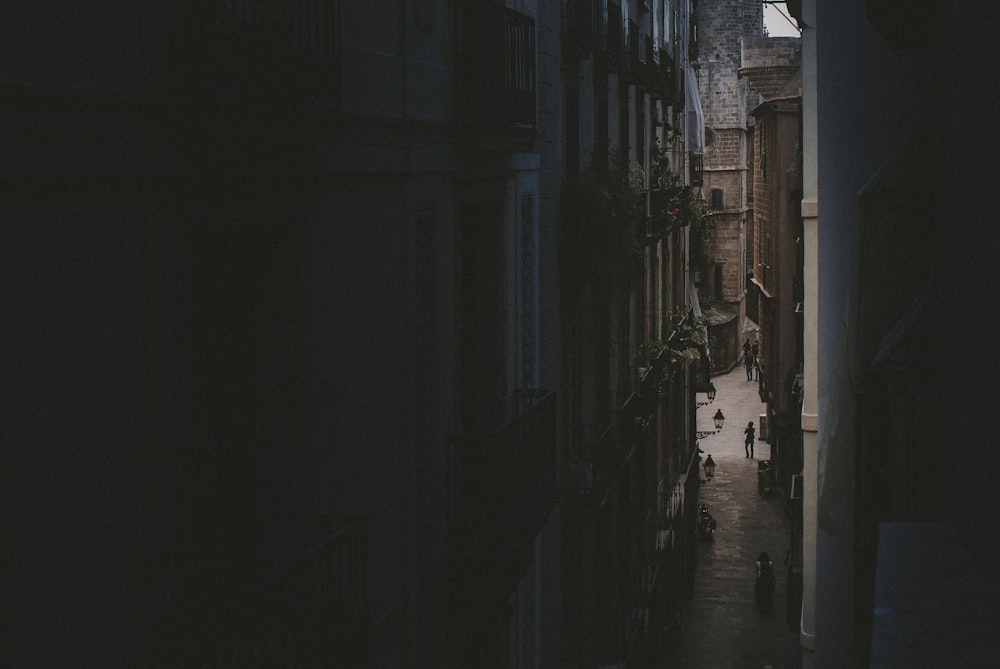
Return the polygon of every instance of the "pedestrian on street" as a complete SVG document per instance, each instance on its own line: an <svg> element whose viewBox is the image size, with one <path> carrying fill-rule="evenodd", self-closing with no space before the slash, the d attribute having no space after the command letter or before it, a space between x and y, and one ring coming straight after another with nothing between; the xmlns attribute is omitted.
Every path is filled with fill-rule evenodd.
<svg viewBox="0 0 1000 669"><path fill-rule="evenodd" d="M752 354L748 353L744 353L744 365L747 378L748 381L752 380L753 363L754 359Z"/></svg>
<svg viewBox="0 0 1000 669"><path fill-rule="evenodd" d="M747 458L754 458L754 452L755 430L753 421L749 421L747 428L744 431L746 436L745 441L745 452Z"/></svg>
<svg viewBox="0 0 1000 669"><path fill-rule="evenodd" d="M748 355L752 354L752 348L749 339L747 339L744 344L743 347L743 351L744 357Z"/></svg>
<svg viewBox="0 0 1000 669"><path fill-rule="evenodd" d="M761 369L760 362L759 358L755 356L754 361L754 380L759 380Z"/></svg>
<svg viewBox="0 0 1000 669"><path fill-rule="evenodd" d="M756 341L752 344L751 349L751 354L755 360L758 358L759 354L759 345Z"/></svg>

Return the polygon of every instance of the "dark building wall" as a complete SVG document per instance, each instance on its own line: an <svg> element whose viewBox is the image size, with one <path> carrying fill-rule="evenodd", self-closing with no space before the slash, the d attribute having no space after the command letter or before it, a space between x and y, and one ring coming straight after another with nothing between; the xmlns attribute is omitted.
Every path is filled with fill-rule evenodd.
<svg viewBox="0 0 1000 669"><path fill-rule="evenodd" d="M4 165L4 310L10 320L3 374L20 380L3 441L18 446L5 455L5 575L13 586L5 606L16 643L4 649L11 666L60 666L68 661L117 666L195 666L258 632L241 626L240 616L265 616L252 597L326 537L341 515L372 513L376 521L371 562L382 574L373 593L378 604L403 585L408 569L396 542L412 519L389 510L407 508L409 461L398 456L406 431L403 412L407 383L388 383L405 369L405 248L401 246L402 190L399 179L340 181L332 196L319 188L309 135L322 135L317 108L300 104L294 84L279 101L256 98L253 85L227 96L224 64L216 82L190 47L206 37L183 22L189 5L172 9L154 2L127 9L107 4L85 11L29 11L9 18L2 113L14 132L4 137L12 158ZM352 587L367 592L367 575L354 573Z"/></svg>
<svg viewBox="0 0 1000 669"><path fill-rule="evenodd" d="M13 330L7 373L24 380L8 442L21 445L9 461L10 575L16 585L10 601L18 607L16 625L29 632L21 637L40 659L58 663L65 654L123 664L166 657L184 643L200 644L199 625L224 612L274 563L299 550L312 528L288 528L287 519L303 517L305 497L294 483L308 468L303 452L296 447L295 245L287 210L294 188L265 206L245 188L179 189L134 179L91 179L80 189L75 179L54 177L7 191L6 266L10 272L7 311L20 326ZM46 636L62 639L59 645L41 643Z"/></svg>
<svg viewBox="0 0 1000 669"><path fill-rule="evenodd" d="M984 36L997 26L997 10L988 3L971 3L956 13L945 3L934 3L933 24L912 44L894 48L893 31L906 28L910 8L882 2L892 18L884 32L876 31L861 2L834 8L817 2L818 60L819 114L820 249L824 249L820 269L819 341L821 381L844 367L845 345L869 348L876 339L884 345L881 361L922 360L912 368L893 369L861 356L857 376L871 383L872 394L840 408L832 418L841 425L857 419L857 440L849 451L834 449L829 452L841 460L835 472L860 481L847 500L835 494L821 500L817 580L817 612L816 666L838 666L852 650L864 657L872 623L863 607L875 590L872 575L877 550L871 534L879 522L924 523L931 517L955 523L961 543L987 565L995 552L995 533L973 518L995 524L995 515L980 512L996 505L986 492L995 457L985 424L974 418L977 409L957 396L983 389L977 380L991 377L980 370L997 368L995 353L974 343L988 337L992 326L977 320L924 337L902 328L899 339L886 337L882 327L901 303L914 309L913 328L974 310L971 287L995 286L986 258L995 254L995 236L982 234L991 225L974 194L995 178L997 172L984 147L968 133L954 132L954 127L973 127L996 116L996 104L982 102L979 75L996 46ZM897 275L855 290L855 280L880 276L881 263L860 260L886 241L869 234L887 228L905 208L878 211L868 206L885 207L868 193L892 173L910 188L915 184L906 157L914 140L929 164L930 188L924 190L923 205L935 214L929 234L934 247L932 265L902 269L905 257L921 258L927 246L895 240ZM844 313L856 294L860 307L849 311L862 327L843 338ZM923 482L909 467L915 460L934 469L934 483ZM875 306L874 302L889 282L898 303ZM916 284L927 285L928 303L907 299ZM820 386L820 407L832 405L834 385ZM976 639L971 646L996 658L995 643ZM918 101L937 98L945 102L941 117ZM942 487L957 491L939 504L926 504ZM875 481L875 471L892 484L892 501ZM840 37L853 39L857 47L847 52L834 46ZM819 441L823 444L834 422L821 419ZM955 459L941 443L959 443L961 455ZM898 573L918 573L913 565L897 564ZM853 92L844 98L833 91L848 84ZM961 462L992 463L965 471ZM909 230L928 224L920 215ZM895 88L881 85L889 78L900 82ZM992 579L988 568L974 578ZM978 606L956 599L957 606ZM930 141L918 143L926 131Z"/></svg>

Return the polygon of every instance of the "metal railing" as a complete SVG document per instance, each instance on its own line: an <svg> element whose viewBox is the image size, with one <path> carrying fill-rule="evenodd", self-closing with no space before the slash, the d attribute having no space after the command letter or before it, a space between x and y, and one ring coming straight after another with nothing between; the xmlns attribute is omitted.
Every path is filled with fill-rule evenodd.
<svg viewBox="0 0 1000 669"><path fill-rule="evenodd" d="M527 410L493 434L481 435L457 435L450 440L449 473L449 511L453 529L468 529L468 522L476 523L479 532L530 532L534 529L522 525L523 518L553 502L557 496L556 471L556 394L549 391Z"/></svg>
<svg viewBox="0 0 1000 669"><path fill-rule="evenodd" d="M317 545L276 573L263 579L258 586L230 605L218 610L205 631L210 636L197 666L206 668L276 666L311 666L315 663L337 661L360 667L366 665L368 652L366 635L368 623L367 578L367 528L363 519L352 519L345 522Z"/></svg>
<svg viewBox="0 0 1000 669"><path fill-rule="evenodd" d="M536 122L536 97L537 79L534 19L498 4L466 1L458 4L457 25L457 113L464 120L500 122L507 124L534 126Z"/></svg>
<svg viewBox="0 0 1000 669"><path fill-rule="evenodd" d="M184 4L177 10L176 19L179 76L189 85L200 87L226 97L274 99L305 99L323 104L340 101L340 0L212 0L208 2Z"/></svg>
<svg viewBox="0 0 1000 669"><path fill-rule="evenodd" d="M338 0L217 0L211 5L214 9L214 27L228 34L241 34L252 39L333 58L338 49Z"/></svg>
<svg viewBox="0 0 1000 669"><path fill-rule="evenodd" d="M455 653L476 655L474 647L482 641L480 636L507 607L512 592L531 564L535 537L540 533L557 501L558 493L556 474L556 394L550 391L526 411L494 433L485 435L456 435L449 440L448 597L459 645Z"/></svg>

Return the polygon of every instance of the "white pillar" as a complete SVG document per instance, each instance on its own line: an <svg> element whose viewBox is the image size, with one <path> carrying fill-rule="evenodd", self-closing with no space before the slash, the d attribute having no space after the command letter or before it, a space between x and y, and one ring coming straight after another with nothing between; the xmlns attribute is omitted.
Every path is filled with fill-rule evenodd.
<svg viewBox="0 0 1000 669"><path fill-rule="evenodd" d="M803 142L803 199L801 205L804 235L804 381L801 423L803 434L803 594L800 633L804 667L811 667L815 633L816 575L818 429L819 425L818 402L818 238L819 205L818 194L816 39L815 0L803 0L802 6L803 20L806 25L802 30Z"/></svg>

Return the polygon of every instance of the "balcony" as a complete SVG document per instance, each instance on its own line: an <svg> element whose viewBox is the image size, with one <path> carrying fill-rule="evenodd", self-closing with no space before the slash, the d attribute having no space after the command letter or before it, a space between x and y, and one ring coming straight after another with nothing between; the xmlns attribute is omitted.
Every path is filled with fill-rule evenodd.
<svg viewBox="0 0 1000 669"><path fill-rule="evenodd" d="M698 25L696 17L697 15L696 11L692 10L689 19L689 27L688 32L689 36L688 49L688 56L690 61L697 61L699 54Z"/></svg>
<svg viewBox="0 0 1000 669"><path fill-rule="evenodd" d="M647 85L651 93L660 96L665 100L665 104L675 104L680 98L677 89L678 82L676 76L674 61L666 51L656 49L653 56L647 62Z"/></svg>
<svg viewBox="0 0 1000 669"><path fill-rule="evenodd" d="M626 48L624 67L626 79L629 83L638 84L642 83L645 66L645 52L640 48L641 41L638 23L630 19L624 23L625 29L625 37L624 44Z"/></svg>
<svg viewBox="0 0 1000 669"><path fill-rule="evenodd" d="M177 85L223 98L302 101L324 105L339 101L339 0L216 0L212 2L182 4L176 15L175 39Z"/></svg>
<svg viewBox="0 0 1000 669"><path fill-rule="evenodd" d="M339 666L364 667L368 665L367 630L368 607L367 596L367 528L363 519L341 519L325 538L277 571L260 579L258 587L249 589L242 597L200 621L200 632L207 638L201 643L190 643L191 648L202 647L202 655L189 666L216 668L238 666L317 666L331 662Z"/></svg>
<svg viewBox="0 0 1000 669"><path fill-rule="evenodd" d="M606 16L599 0L576 0L568 6L572 9L570 19L567 23L567 30L564 39L564 45L567 49L566 53L569 60L575 60L584 59L599 55L605 47L601 43L601 37L607 31Z"/></svg>
<svg viewBox="0 0 1000 669"><path fill-rule="evenodd" d="M621 4L609 1L607 15L607 28L605 36L604 61L609 71L619 71L626 66L625 60L626 56L626 40L625 27Z"/></svg>
<svg viewBox="0 0 1000 669"><path fill-rule="evenodd" d="M575 492L583 498L600 497L612 482L620 469L623 450L619 442L615 425L609 425L593 443L585 444L578 456L571 459L570 467Z"/></svg>
<svg viewBox="0 0 1000 669"><path fill-rule="evenodd" d="M457 63L456 67L457 115L461 120L482 122L495 125L535 127L536 123L536 85L535 24L532 18L494 3L466 0L458 4L457 17Z"/></svg>
<svg viewBox="0 0 1000 669"><path fill-rule="evenodd" d="M515 583L501 576L501 583L488 583L489 576L516 574L523 568L522 560L547 518L557 499L556 466L556 394L549 391L524 412L495 433L486 435L461 435L449 440L449 528L452 540L455 574L476 574L476 585L470 587L496 588L495 594L504 592Z"/></svg>
<svg viewBox="0 0 1000 669"><path fill-rule="evenodd" d="M703 186L704 168L704 153L689 152L689 181L690 185L699 187Z"/></svg>

